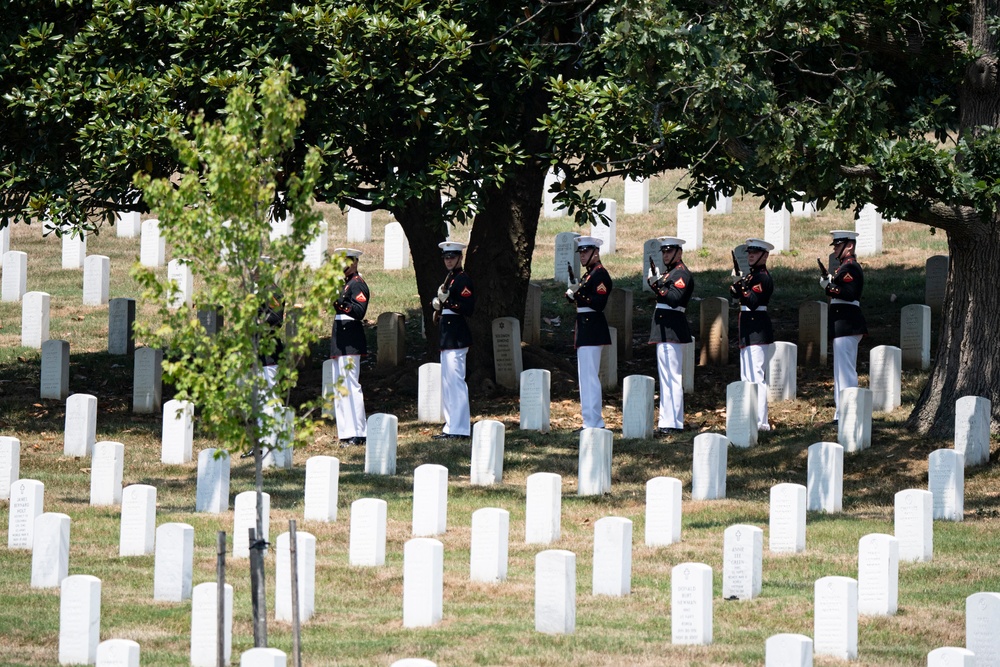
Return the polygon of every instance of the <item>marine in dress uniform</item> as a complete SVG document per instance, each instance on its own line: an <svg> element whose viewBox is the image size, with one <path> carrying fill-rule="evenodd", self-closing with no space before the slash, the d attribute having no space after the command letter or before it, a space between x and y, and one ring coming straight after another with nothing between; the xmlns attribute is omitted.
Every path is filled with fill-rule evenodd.
<svg viewBox="0 0 1000 667"><path fill-rule="evenodd" d="M599 376L602 347L611 344L610 332L604 312L612 287L612 281L608 272L601 263L599 247L604 243L601 239L589 235L575 238L584 273L578 281L568 280L568 287L565 294L567 299L576 306L575 341L578 364L578 378L583 428L603 428L605 424L602 414L602 392Z"/></svg>
<svg viewBox="0 0 1000 667"><path fill-rule="evenodd" d="M758 404L758 431L769 431L767 391L765 368L766 360L774 342L773 328L767 309L773 290L773 282L766 265L769 253L775 246L763 240L750 238L746 242L750 272L740 277L731 285L730 293L739 302L738 330L740 353L740 373L742 381L756 384Z"/></svg>
<svg viewBox="0 0 1000 667"><path fill-rule="evenodd" d="M335 315L332 332L330 357L333 361L332 379L337 387L342 380L347 395L335 395L334 401L335 415L339 440L344 444L364 444L366 440L366 417L363 392L359 380L361 357L367 354L367 343L362 323L370 301L370 290L357 268L362 251L349 248L337 248L333 253L343 253L351 261L344 271L346 281L341 293L334 305Z"/></svg>
<svg viewBox="0 0 1000 667"><path fill-rule="evenodd" d="M434 439L463 439L470 437L471 427L468 388L465 380L468 349L472 341L471 332L465 319L474 313L475 299L472 281L462 268L462 254L466 244L454 242L439 243L445 267L449 271L432 302L440 333L441 397L445 423L442 433L435 435Z"/></svg>
<svg viewBox="0 0 1000 667"><path fill-rule="evenodd" d="M660 406L657 435L665 435L683 430L684 403L682 378L684 345L691 343L692 339L685 311L694 289L694 279L690 271L683 262L683 246L686 240L676 237L659 237L665 273L661 274L654 264L647 273L647 281L654 293L656 302L649 343L657 346L657 364L660 387Z"/></svg>
<svg viewBox="0 0 1000 667"><path fill-rule="evenodd" d="M859 306L864 282L863 271L855 256L855 249L858 233L850 230L835 230L831 232L834 252L841 264L833 275L828 274L820 278L820 284L830 299L828 322L828 336L833 340L835 411L834 421L839 421L839 410L840 394L843 389L859 386L856 365L859 342L868 332L865 319Z"/></svg>

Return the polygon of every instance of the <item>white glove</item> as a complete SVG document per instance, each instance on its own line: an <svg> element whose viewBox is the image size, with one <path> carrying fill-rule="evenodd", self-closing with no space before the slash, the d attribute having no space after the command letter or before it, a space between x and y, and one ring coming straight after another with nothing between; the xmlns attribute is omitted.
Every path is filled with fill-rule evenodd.
<svg viewBox="0 0 1000 667"><path fill-rule="evenodd" d="M442 302L437 296L431 301L432 308L436 311L442 311Z"/></svg>
<svg viewBox="0 0 1000 667"><path fill-rule="evenodd" d="M832 275L828 274L819 279L819 283L822 288L825 289L829 286L832 281Z"/></svg>
<svg viewBox="0 0 1000 667"><path fill-rule="evenodd" d="M445 290L443 285L439 287L437 294L437 299L442 303L446 302L450 296L450 292Z"/></svg>
<svg viewBox="0 0 1000 667"><path fill-rule="evenodd" d="M658 267L653 266L648 269L647 276L647 282L652 281L660 277L660 273Z"/></svg>
<svg viewBox="0 0 1000 667"><path fill-rule="evenodd" d="M580 288L580 284L574 284L569 286L565 293L566 298L571 299L569 300L574 300L576 295Z"/></svg>

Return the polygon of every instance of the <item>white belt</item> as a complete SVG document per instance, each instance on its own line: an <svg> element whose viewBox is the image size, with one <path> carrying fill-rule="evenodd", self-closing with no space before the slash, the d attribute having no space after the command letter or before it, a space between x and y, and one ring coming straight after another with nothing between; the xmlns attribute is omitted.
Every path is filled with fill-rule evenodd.
<svg viewBox="0 0 1000 667"><path fill-rule="evenodd" d="M658 303L654 306L658 309L663 309L675 311L684 313L686 309L685 307L672 307L666 304Z"/></svg>
<svg viewBox="0 0 1000 667"><path fill-rule="evenodd" d="M458 315L460 314L450 309L443 309L441 312L442 315Z"/></svg>
<svg viewBox="0 0 1000 667"><path fill-rule="evenodd" d="M356 321L354 320L356 319L351 316L344 314L338 314L335 316L335 320L340 321Z"/></svg>
<svg viewBox="0 0 1000 667"><path fill-rule="evenodd" d="M595 310L589 307L578 307L577 309L577 313L589 313L596 312Z"/></svg>
<svg viewBox="0 0 1000 667"><path fill-rule="evenodd" d="M742 311L752 311L752 310L752 309L747 306L741 304L740 309ZM767 307L765 306L758 306L757 308L753 310L757 311L767 311Z"/></svg>
<svg viewBox="0 0 1000 667"><path fill-rule="evenodd" d="M830 302L832 306L833 305L845 305L860 306L860 301L849 301L833 298L832 298Z"/></svg>

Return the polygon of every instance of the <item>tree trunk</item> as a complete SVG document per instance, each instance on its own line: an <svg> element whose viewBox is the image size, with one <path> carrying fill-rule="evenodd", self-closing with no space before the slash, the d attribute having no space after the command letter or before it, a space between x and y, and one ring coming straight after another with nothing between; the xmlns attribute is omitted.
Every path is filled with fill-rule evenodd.
<svg viewBox="0 0 1000 667"><path fill-rule="evenodd" d="M473 282L477 296L475 312L470 323L473 339L468 362L467 377L471 386L479 387L484 379L495 380L492 341L492 322L495 318L513 316L523 323L528 283L531 275L531 264L540 212L546 167L536 162L530 162L512 171L501 186L483 193L482 207L474 222L465 266Z"/></svg>

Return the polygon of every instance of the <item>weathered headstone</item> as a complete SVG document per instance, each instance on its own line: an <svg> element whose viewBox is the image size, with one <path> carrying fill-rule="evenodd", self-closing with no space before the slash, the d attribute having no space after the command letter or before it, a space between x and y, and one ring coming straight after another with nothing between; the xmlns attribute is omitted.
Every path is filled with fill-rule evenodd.
<svg viewBox="0 0 1000 667"><path fill-rule="evenodd" d="M693 393L694 389L694 384L696 364L695 361L696 341L692 339L692 342L682 345L683 349L682 366L682 383L683 393Z"/></svg>
<svg viewBox="0 0 1000 667"><path fill-rule="evenodd" d="M163 350L143 347L135 351L133 367L133 412L141 414L154 414L160 411L162 396L162 364Z"/></svg>
<svg viewBox="0 0 1000 667"><path fill-rule="evenodd" d="M645 545L650 546L667 546L681 540L682 484L680 480L672 477L656 477L647 481L646 487L645 526Z"/></svg>
<svg viewBox="0 0 1000 667"><path fill-rule="evenodd" d="M828 656L843 660L853 660L857 658L858 642L858 584L856 580L840 576L829 576L818 579L814 585L814 655Z"/></svg>
<svg viewBox="0 0 1000 667"><path fill-rule="evenodd" d="M119 550L119 556L140 556L153 554L155 542L156 507L157 488L150 485L135 484L127 486L122 492Z"/></svg>
<svg viewBox="0 0 1000 667"><path fill-rule="evenodd" d="M820 301L806 301L799 306L798 346L799 364L805 366L825 366L827 362L828 348L828 304Z"/></svg>
<svg viewBox="0 0 1000 667"><path fill-rule="evenodd" d="M702 344L699 365L728 365L729 349L729 307L726 299L719 297L707 297L700 304L700 339Z"/></svg>
<svg viewBox="0 0 1000 667"><path fill-rule="evenodd" d="M304 624L311 618L315 610L316 537L308 532L296 531L296 557L298 592L299 621ZM280 621L293 621L291 577L290 533L285 532L278 535L276 551L275 580L275 620Z"/></svg>
<svg viewBox="0 0 1000 667"><path fill-rule="evenodd" d="M122 500L122 486L124 463L124 445L118 442L108 441L100 441L93 444L93 453L91 461L90 505L98 506L120 505Z"/></svg>
<svg viewBox="0 0 1000 667"><path fill-rule="evenodd" d="M73 394L67 398L66 403L64 434L64 456L82 457L89 456L92 452L96 437L97 397L86 394Z"/></svg>
<svg viewBox="0 0 1000 667"><path fill-rule="evenodd" d="M858 212L855 224L855 229L858 234L855 253L859 257L879 255L883 252L882 232L883 217L874 204L868 203Z"/></svg>
<svg viewBox="0 0 1000 667"><path fill-rule="evenodd" d="M441 390L441 363L425 363L420 366L418 372L418 421L430 423L443 423L443 416Z"/></svg>
<svg viewBox="0 0 1000 667"><path fill-rule="evenodd" d="M6 436L0 436L0 500L9 500L11 496L12 485L20 478L20 440L14 437Z"/></svg>
<svg viewBox="0 0 1000 667"><path fill-rule="evenodd" d="M521 350L520 325L516 317L503 317L492 320L492 337L495 375L497 384L510 389L518 389L520 375L523 370L523 364Z"/></svg>
<svg viewBox="0 0 1000 667"><path fill-rule="evenodd" d="M404 546L403 571L403 627L429 627L438 624L442 619L443 583L443 544L435 539L417 537L406 542Z"/></svg>
<svg viewBox="0 0 1000 667"><path fill-rule="evenodd" d="M617 224L617 204L616 200L608 198L600 198L597 203L604 205L603 215L607 219L606 221L599 217L596 213L592 215L592 222L590 228L590 235L603 240L603 244L601 247L601 253L603 257L615 254L616 250Z"/></svg>
<svg viewBox="0 0 1000 667"><path fill-rule="evenodd" d="M535 555L535 631L547 634L571 634L575 633L576 611L576 557L574 553L564 550L545 550Z"/></svg>
<svg viewBox="0 0 1000 667"><path fill-rule="evenodd" d="M325 221L319 221L317 233L304 250L304 264L309 267L315 269L319 269L326 261L328 253L329 236L328 225Z"/></svg>
<svg viewBox="0 0 1000 667"><path fill-rule="evenodd" d="M870 356L870 387L873 393L873 412L890 412L901 405L901 351L898 347L882 345L871 349Z"/></svg>
<svg viewBox="0 0 1000 667"><path fill-rule="evenodd" d="M140 667L140 646L136 641L125 639L108 639L98 644L96 655L96 667Z"/></svg>
<svg viewBox="0 0 1000 667"><path fill-rule="evenodd" d="M813 639L802 634L782 633L770 636L765 643L765 667L813 667Z"/></svg>
<svg viewBox="0 0 1000 667"><path fill-rule="evenodd" d="M493 420L480 420L473 425L470 479L470 485L486 486L501 483L503 475L505 428L504 423Z"/></svg>
<svg viewBox="0 0 1000 667"><path fill-rule="evenodd" d="M549 544L558 540L561 532L561 494L562 480L560 474L540 472L529 475L526 482L525 542L529 544Z"/></svg>
<svg viewBox="0 0 1000 667"><path fill-rule="evenodd" d="M967 467L989 463L990 448L991 400L976 396L965 396L956 400L955 415L954 449L964 455L964 462Z"/></svg>
<svg viewBox="0 0 1000 667"><path fill-rule="evenodd" d="M233 558L249 558L249 552L250 546L248 529L256 527L257 503L257 491L245 491L236 495L234 502L233 535ZM261 495L262 511L262 527L263 535L256 535L256 539L269 542L270 495L264 491Z"/></svg>
<svg viewBox="0 0 1000 667"><path fill-rule="evenodd" d="M529 345L538 346L541 342L541 308L542 290L540 285L536 283L529 283L527 289L525 304L525 312L521 332L521 341Z"/></svg>
<svg viewBox="0 0 1000 667"><path fill-rule="evenodd" d="M199 453L198 460L196 495L196 512L202 512L219 514L228 510L229 506L230 471L231 461L227 453L223 450L211 448L203 450Z"/></svg>
<svg viewBox="0 0 1000 667"><path fill-rule="evenodd" d="M496 508L482 508L472 513L471 530L470 567L470 580L489 583L495 583L506 580L508 565L509 531L509 512Z"/></svg>
<svg viewBox="0 0 1000 667"><path fill-rule="evenodd" d="M0 286L0 301L7 302L19 302L27 291L27 253L20 251L8 251L2 255L2 286Z"/></svg>
<svg viewBox="0 0 1000 667"><path fill-rule="evenodd" d="M417 467L414 471L412 513L412 533L414 537L428 537L446 533L447 523L448 470L445 466L437 464L424 464Z"/></svg>
<svg viewBox="0 0 1000 667"><path fill-rule="evenodd" d="M75 231L70 233L66 233L62 238L62 268L75 270L84 268L84 264L87 253L87 238L86 233Z"/></svg>
<svg viewBox="0 0 1000 667"><path fill-rule="evenodd" d="M907 562L930 562L933 557L933 495L929 490L909 489L894 494L894 534L899 544L899 560Z"/></svg>
<svg viewBox="0 0 1000 667"><path fill-rule="evenodd" d="M962 521L964 516L964 456L958 451L946 449L938 449L929 455L928 488L933 495L933 518L937 520Z"/></svg>
<svg viewBox="0 0 1000 667"><path fill-rule="evenodd" d="M797 394L797 344L783 341L777 341L768 347L766 377L768 400L771 404L784 401L794 401Z"/></svg>
<svg viewBox="0 0 1000 667"><path fill-rule="evenodd" d="M153 594L154 600L174 602L181 602L191 598L194 544L194 527L183 523L165 523L156 528L155 546Z"/></svg>
<svg viewBox="0 0 1000 667"><path fill-rule="evenodd" d="M1000 593L992 592L978 592L967 597L965 605L965 640L966 648L975 654L975 665L980 666L985 665L994 666L1000 663L1000 633L996 632L1000 620Z"/></svg>
<svg viewBox="0 0 1000 667"><path fill-rule="evenodd" d="M649 212L649 195L650 183L649 179L641 177L636 178L628 177L624 179L624 201L623 212L626 214L644 214Z"/></svg>
<svg viewBox="0 0 1000 667"><path fill-rule="evenodd" d="M769 207L764 208L764 240L772 244L774 248L770 253L776 255L790 250L790 212L781 205L777 211Z"/></svg>
<svg viewBox="0 0 1000 667"><path fill-rule="evenodd" d="M119 238L133 238L141 234L141 224L140 213L137 211L131 211L123 212L121 211L116 213L116 222L115 220L116 236Z"/></svg>
<svg viewBox="0 0 1000 667"><path fill-rule="evenodd" d="M599 369L599 381L603 390L614 391L617 387L618 356L616 344L601 346L600 362ZM609 326L609 333L612 341L616 340L617 332L615 328Z"/></svg>
<svg viewBox="0 0 1000 667"><path fill-rule="evenodd" d="M86 257L84 264L83 287L83 305L100 306L108 303L110 278L110 258L102 255L93 255Z"/></svg>
<svg viewBox="0 0 1000 667"><path fill-rule="evenodd" d="M704 563L685 562L674 566L671 571L671 644L708 645L713 642L712 568Z"/></svg>
<svg viewBox="0 0 1000 667"><path fill-rule="evenodd" d="M135 320L135 311L136 303L134 299L128 298L116 298L109 301L108 353L112 355L129 355L134 353L134 341L133 328Z"/></svg>
<svg viewBox="0 0 1000 667"><path fill-rule="evenodd" d="M367 435L365 454L365 474L395 475L398 431L398 418L394 415L377 413L368 416L366 429Z"/></svg>
<svg viewBox="0 0 1000 667"><path fill-rule="evenodd" d="M692 467L692 489L691 494L692 500L708 500L726 498L726 480L729 442L727 437L720 434L710 433L701 433L694 437Z"/></svg>
<svg viewBox="0 0 1000 667"><path fill-rule="evenodd" d="M926 370L930 367L931 316L931 310L929 306L917 304L912 304L902 307L900 315L900 343L902 368L910 368Z"/></svg>
<svg viewBox="0 0 1000 667"><path fill-rule="evenodd" d="M40 349L43 342L49 339L50 305L50 294L43 292L32 291L24 294L22 298L21 345L28 348Z"/></svg>
<svg viewBox="0 0 1000 667"><path fill-rule="evenodd" d="M554 280L565 283L568 277L568 265L572 267L573 275L576 280L580 279L582 275L579 253L577 253L575 239L581 235L575 232L563 232L556 235L554 245Z"/></svg>
<svg viewBox="0 0 1000 667"><path fill-rule="evenodd" d="M651 377L640 375L630 375L624 379L622 418L622 437L648 439L653 436L654 402L655 380Z"/></svg>
<svg viewBox="0 0 1000 667"><path fill-rule="evenodd" d="M370 211L366 211L348 206L346 213L346 241L351 242L366 243L372 241L371 232L372 214ZM371 203L369 200L358 200L359 204L367 205Z"/></svg>
<svg viewBox="0 0 1000 667"><path fill-rule="evenodd" d="M34 524L36 517L43 513L44 497L44 484L38 480L20 479L11 486L8 516L8 549L22 549L31 550L33 546Z"/></svg>
<svg viewBox="0 0 1000 667"><path fill-rule="evenodd" d="M617 342L617 355L619 359L628 360L632 358L632 337L633 325L632 321L633 307L633 294L632 289L612 288L605 311L609 327L617 333L612 338L612 343Z"/></svg>
<svg viewBox="0 0 1000 667"><path fill-rule="evenodd" d="M836 513L842 511L843 491L843 464L844 448L837 443L819 442L809 446L807 456L807 480L808 510L829 513Z"/></svg>
<svg viewBox="0 0 1000 667"><path fill-rule="evenodd" d="M161 440L161 462L167 464L185 464L192 460L193 427L194 407L192 403L175 399L167 402L163 407L162 433Z"/></svg>
<svg viewBox="0 0 1000 667"><path fill-rule="evenodd" d="M758 407L757 398L758 385L750 382L737 381L731 383L727 386L726 403L726 437L735 447L746 448L757 445L757 411Z"/></svg>
<svg viewBox="0 0 1000 667"><path fill-rule="evenodd" d="M350 519L349 562L350 566L383 566L385 561L387 504L383 499L363 498L353 502L351 506Z"/></svg>
<svg viewBox="0 0 1000 667"><path fill-rule="evenodd" d="M405 332L405 316L399 313L385 312L378 316L376 327L377 357L377 368L382 369L398 367L405 362L406 355Z"/></svg>
<svg viewBox="0 0 1000 667"><path fill-rule="evenodd" d="M410 250L408 241L400 222L391 222L385 226L384 237L384 270L401 270L410 266Z"/></svg>
<svg viewBox="0 0 1000 667"><path fill-rule="evenodd" d="M524 430L537 430L546 434L550 429L550 396L551 374L549 370L543 369L530 369L522 372L520 383L520 418L519 429Z"/></svg>
<svg viewBox="0 0 1000 667"><path fill-rule="evenodd" d="M140 264L145 267L156 268L163 267L165 260L165 240L161 235L159 229L159 221L156 219L148 219L142 222L141 228L140 251Z"/></svg>
<svg viewBox="0 0 1000 667"><path fill-rule="evenodd" d="M578 495L582 496L593 495L602 495L611 491L611 468L613 435L610 430L599 428L585 428L580 432L579 441L578 466Z"/></svg>
<svg viewBox="0 0 1000 667"><path fill-rule="evenodd" d="M940 647L929 652L927 656L927 667L975 667L977 664L976 653L970 650L959 647Z"/></svg>
<svg viewBox="0 0 1000 667"><path fill-rule="evenodd" d="M639 270L643 292L652 292L652 289L645 279L648 274L650 261L651 259L661 275L665 273L665 267L663 263L662 256L661 244L659 240L655 238L644 241L643 248L643 260Z"/></svg>
<svg viewBox="0 0 1000 667"><path fill-rule="evenodd" d="M723 585L723 599L728 600L735 598L741 600L751 599L760 595L762 588L763 532L760 528L751 525L739 524L728 527L724 532Z"/></svg>
<svg viewBox="0 0 1000 667"><path fill-rule="evenodd" d="M546 174L543 187L543 213L545 218L554 218L566 216L566 210L564 206L556 203L555 198L555 193L551 191L555 184L561 183L564 178L563 174L559 169L551 168Z"/></svg>
<svg viewBox="0 0 1000 667"><path fill-rule="evenodd" d="M42 343L41 350L40 377L40 399L66 400L69 394L69 369L70 347L68 341L54 340L50 339Z"/></svg>
<svg viewBox="0 0 1000 667"><path fill-rule="evenodd" d="M787 483L780 483L771 487L769 509L769 551L773 553L800 553L805 550L807 497L807 488L801 484Z"/></svg>
<svg viewBox="0 0 1000 667"><path fill-rule="evenodd" d="M943 306L949 270L949 255L936 255L926 259L925 270L925 296L924 303L931 308L932 316L939 316Z"/></svg>
<svg viewBox="0 0 1000 667"><path fill-rule="evenodd" d="M338 513L339 477L339 459L331 456L312 456L307 460L306 465L304 499L304 519L308 521L336 522Z"/></svg>
<svg viewBox="0 0 1000 667"><path fill-rule="evenodd" d="M873 409L873 394L871 390L859 387L848 387L841 390L840 395L840 414L838 422L838 442L844 449L845 453L855 453L871 446L872 415Z"/></svg>
<svg viewBox="0 0 1000 667"><path fill-rule="evenodd" d="M864 615L884 616L895 615L898 607L898 586L899 542L894 536L874 533L863 536L859 541L858 552L858 613Z"/></svg>
<svg viewBox="0 0 1000 667"><path fill-rule="evenodd" d="M689 206L689 201L679 201L677 205L677 237L684 239L685 243L684 249L690 252L700 250L702 246L703 234L703 224L705 208L703 203L696 203Z"/></svg>
<svg viewBox="0 0 1000 667"><path fill-rule="evenodd" d="M197 318L199 322L204 329L206 335L211 336L217 335L224 328L224 314L220 308L211 306L199 307L197 311Z"/></svg>
<svg viewBox="0 0 1000 667"><path fill-rule="evenodd" d="M68 574L71 520L69 516L61 513L45 512L37 516L34 522L31 567L31 588L57 588Z"/></svg>
<svg viewBox="0 0 1000 667"><path fill-rule="evenodd" d="M168 291L169 295L168 307L175 309L192 306L193 282L192 270L185 259L173 259L168 263L167 272L167 280L172 284Z"/></svg>
<svg viewBox="0 0 1000 667"><path fill-rule="evenodd" d="M631 591L632 553L632 520L620 517L606 516L594 522L593 570L592 575L592 595L622 596L628 595Z"/></svg>
<svg viewBox="0 0 1000 667"><path fill-rule="evenodd" d="M99 643L101 612L101 580L91 575L80 574L68 576L62 580L60 588L59 639L58 657L60 665L87 665L96 663L97 647Z"/></svg>
<svg viewBox="0 0 1000 667"><path fill-rule="evenodd" d="M195 586L192 593L191 616L191 639L190 662L192 667L222 667L217 665L218 625L218 584L214 582L207 582ZM233 586L226 583L223 594L223 634L222 640L224 664L229 665L232 651Z"/></svg>

